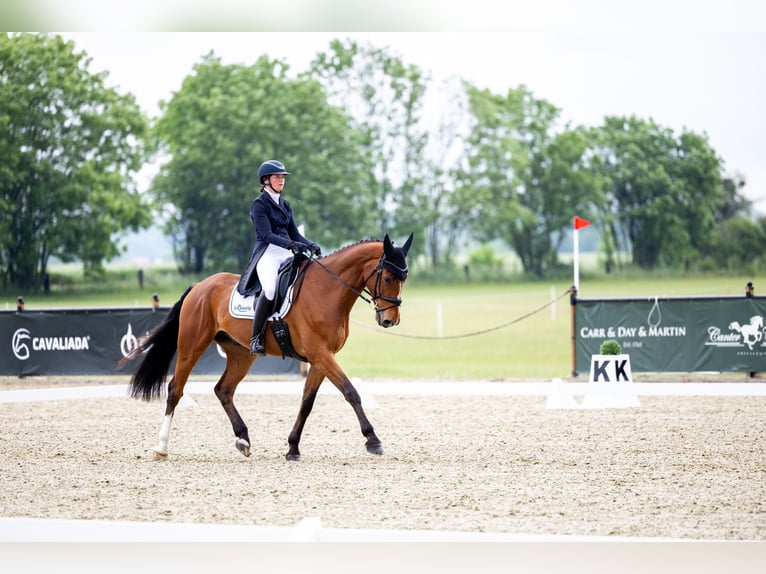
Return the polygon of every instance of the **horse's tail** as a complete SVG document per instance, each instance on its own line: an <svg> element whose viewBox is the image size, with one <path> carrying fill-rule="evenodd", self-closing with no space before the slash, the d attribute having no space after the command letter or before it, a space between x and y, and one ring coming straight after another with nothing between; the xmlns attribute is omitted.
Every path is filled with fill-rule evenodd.
<svg viewBox="0 0 766 574"><path fill-rule="evenodd" d="M118 368L144 352L146 354L132 375L129 385L129 393L131 397L147 401L162 397L164 393L164 383L176 352L180 320L180 311L184 300L194 286L188 287L179 300L175 303L162 323L153 329L146 337L141 339L137 347L118 363Z"/></svg>

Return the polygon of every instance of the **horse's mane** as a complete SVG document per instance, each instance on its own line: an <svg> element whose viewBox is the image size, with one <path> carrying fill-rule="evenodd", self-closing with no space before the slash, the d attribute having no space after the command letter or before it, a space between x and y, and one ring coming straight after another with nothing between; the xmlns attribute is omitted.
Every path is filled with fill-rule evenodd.
<svg viewBox="0 0 766 574"><path fill-rule="evenodd" d="M343 246L332 252L328 254L328 256L338 254L352 248L362 244L370 243L375 242L383 242L379 239L370 238L366 238L359 241Z"/></svg>
<svg viewBox="0 0 766 574"><path fill-rule="evenodd" d="M399 280L405 280L408 272L406 257L407 252L403 249L394 247L389 253L384 253L380 260L380 265L385 267L390 271L396 275ZM328 257L341 256L347 251L358 246L373 243L380 243L384 241L377 239L367 238L352 244L347 245L329 254Z"/></svg>

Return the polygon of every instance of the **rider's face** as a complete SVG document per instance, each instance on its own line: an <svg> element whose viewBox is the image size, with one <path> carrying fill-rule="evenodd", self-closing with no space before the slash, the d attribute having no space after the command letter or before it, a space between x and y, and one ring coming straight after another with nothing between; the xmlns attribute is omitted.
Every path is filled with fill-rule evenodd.
<svg viewBox="0 0 766 574"><path fill-rule="evenodd" d="M280 192L283 190L285 183L285 174L276 174L270 176L268 181L272 189L276 192Z"/></svg>

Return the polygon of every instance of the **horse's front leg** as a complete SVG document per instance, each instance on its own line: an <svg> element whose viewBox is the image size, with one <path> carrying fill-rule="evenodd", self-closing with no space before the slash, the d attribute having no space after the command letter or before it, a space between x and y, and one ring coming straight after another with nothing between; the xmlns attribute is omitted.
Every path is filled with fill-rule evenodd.
<svg viewBox="0 0 766 574"><path fill-rule="evenodd" d="M312 410L317 394L319 387L324 379L324 375L320 373L318 369L311 368L308 372L304 386L301 404L298 415L288 438L289 451L286 455L286 459L290 461L300 461L301 459L299 444L304 427L307 419Z"/></svg>
<svg viewBox="0 0 766 574"><path fill-rule="evenodd" d="M347 401L352 407L357 416L363 436L367 439L365 445L368 452L372 454L381 455L384 453L381 441L376 435L373 428L364 411L360 395L333 357L328 357L323 364L323 370L325 369L326 376L343 395Z"/></svg>

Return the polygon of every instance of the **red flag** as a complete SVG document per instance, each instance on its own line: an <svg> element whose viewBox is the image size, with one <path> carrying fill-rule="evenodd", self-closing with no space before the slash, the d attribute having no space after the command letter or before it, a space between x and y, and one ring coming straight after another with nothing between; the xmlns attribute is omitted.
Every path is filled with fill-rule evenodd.
<svg viewBox="0 0 766 574"><path fill-rule="evenodd" d="M577 216L574 216L574 229L577 230L584 228L590 225L591 222L587 220Z"/></svg>

